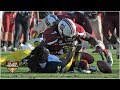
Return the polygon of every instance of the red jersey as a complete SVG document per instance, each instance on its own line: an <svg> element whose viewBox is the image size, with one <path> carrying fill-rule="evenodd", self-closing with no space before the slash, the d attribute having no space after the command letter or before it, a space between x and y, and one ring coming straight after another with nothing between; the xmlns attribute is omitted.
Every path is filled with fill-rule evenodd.
<svg viewBox="0 0 120 90"><path fill-rule="evenodd" d="M67 12L63 12L65 13L59 14L57 16L60 20L64 18L68 18L72 20L74 20L72 21L82 26L85 30L87 32L93 35L94 36L95 36L94 33L94 31L93 31L90 23L87 17L84 13L74 13L74 14Z"/></svg>
<svg viewBox="0 0 120 90"><path fill-rule="evenodd" d="M84 28L80 25L76 23L75 22L76 28L76 32L79 33L84 33L85 32Z"/></svg>
<svg viewBox="0 0 120 90"><path fill-rule="evenodd" d="M63 43L61 38L60 37L59 33L57 32L57 28L56 27L53 27L46 29L43 34L43 41L46 42L49 48L47 48L51 51L55 52L59 52L62 48L63 47L62 43Z"/></svg>
<svg viewBox="0 0 120 90"><path fill-rule="evenodd" d="M57 17L61 20L65 18L69 18L69 19L73 20L73 15L71 13L63 12L65 13L58 14Z"/></svg>

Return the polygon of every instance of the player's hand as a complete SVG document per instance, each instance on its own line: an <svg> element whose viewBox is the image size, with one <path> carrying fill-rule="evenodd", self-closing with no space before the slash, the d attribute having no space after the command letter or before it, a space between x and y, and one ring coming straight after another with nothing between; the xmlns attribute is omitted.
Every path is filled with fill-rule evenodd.
<svg viewBox="0 0 120 90"><path fill-rule="evenodd" d="M95 51L91 52L94 53L102 53L103 51L100 46L97 46Z"/></svg>

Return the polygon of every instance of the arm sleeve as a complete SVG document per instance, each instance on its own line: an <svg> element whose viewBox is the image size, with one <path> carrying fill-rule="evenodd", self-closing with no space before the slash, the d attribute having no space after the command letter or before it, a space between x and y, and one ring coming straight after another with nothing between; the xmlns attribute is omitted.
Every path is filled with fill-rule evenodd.
<svg viewBox="0 0 120 90"><path fill-rule="evenodd" d="M80 39L82 39L89 42L89 43L95 47L99 42L98 41L98 40L88 33L86 31L86 36L82 38Z"/></svg>
<svg viewBox="0 0 120 90"><path fill-rule="evenodd" d="M86 37L84 38L82 38L82 39L87 41L96 48L98 46L102 49L105 54L109 53L108 52L108 51L105 47L105 46L102 41L98 40L88 33L86 33Z"/></svg>

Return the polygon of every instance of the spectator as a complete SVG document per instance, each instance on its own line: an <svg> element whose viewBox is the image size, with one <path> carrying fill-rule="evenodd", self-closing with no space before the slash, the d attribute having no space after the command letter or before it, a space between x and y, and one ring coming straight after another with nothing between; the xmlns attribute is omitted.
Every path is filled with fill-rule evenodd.
<svg viewBox="0 0 120 90"><path fill-rule="evenodd" d="M2 41L3 39L3 45L2 49L3 51L10 50L11 50L12 47L11 46L13 42L14 29L15 25L15 20L14 22L16 14L15 12L4 12L3 17L3 26L4 30L3 35Z"/></svg>
<svg viewBox="0 0 120 90"><path fill-rule="evenodd" d="M18 49L20 44L20 39L23 31L24 38L23 43L24 44L28 41L29 37L29 33L30 27L32 21L33 13L35 12L31 11L18 11L15 19L15 29L14 42L14 46L13 51L17 50Z"/></svg>
<svg viewBox="0 0 120 90"><path fill-rule="evenodd" d="M0 41L2 38L2 25L3 15L3 11L0 11Z"/></svg>

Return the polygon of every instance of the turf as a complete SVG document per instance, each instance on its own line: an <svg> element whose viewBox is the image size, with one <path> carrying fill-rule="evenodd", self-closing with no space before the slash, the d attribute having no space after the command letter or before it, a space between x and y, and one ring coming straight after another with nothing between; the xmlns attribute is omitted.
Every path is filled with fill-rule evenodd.
<svg viewBox="0 0 120 90"><path fill-rule="evenodd" d="M26 67L21 66L13 73L12 73L6 68L8 67L3 66L5 67L1 67L1 78L4 79L118 79L120 78L119 71L120 73L119 66L119 61L120 60L116 59L115 50L111 50L111 51L113 55L114 63L112 67L112 73L110 73L104 74L97 69L97 71L90 74L76 73L71 72L63 73L50 73L52 74L46 73L31 73L27 72L30 70ZM92 54L93 49L88 49L88 52L93 55L94 59L95 57L95 62L91 65L96 66L96 64L97 60L101 60L101 58L99 54L93 53ZM8 54L12 52L10 52L1 52L1 56L5 56L10 55Z"/></svg>

